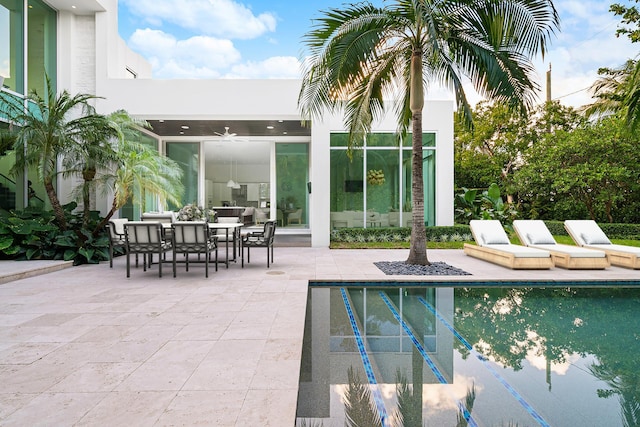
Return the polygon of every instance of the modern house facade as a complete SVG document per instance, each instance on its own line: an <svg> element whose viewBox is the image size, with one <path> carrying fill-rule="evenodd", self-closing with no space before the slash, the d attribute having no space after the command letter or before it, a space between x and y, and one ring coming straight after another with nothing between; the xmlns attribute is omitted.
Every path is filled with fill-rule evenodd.
<svg viewBox="0 0 640 427"><path fill-rule="evenodd" d="M96 104L97 111L105 114L121 109L149 122L152 127L140 131L140 139L176 161L183 168L185 189L183 202L208 207L237 206L253 208L254 217L277 219L281 230L311 234L312 246L329 246L330 230L343 227L397 227L411 225L411 206L410 139L398 142L394 117L390 116L379 121L352 156L347 156L346 133L340 116L327 115L303 126L297 103L301 80L160 80L151 78L151 65L129 49L117 33L117 0L84 0L76 4L71 0L0 0L0 30L0 50L0 76L4 77L4 91L19 97L33 89L43 92L45 72L60 90L66 89L71 93L90 93L102 97ZM425 220L428 225L452 225L453 219L453 104L449 101L427 101L423 119L425 206ZM48 203L34 170L19 176L9 175L16 154L10 151L0 153L0 208L19 208L34 203ZM176 209L149 198L144 206L129 206L119 214L134 219L143 211ZM74 181L60 178L56 186L62 199L70 199ZM105 214L111 203L110 197L97 195L94 208Z"/></svg>

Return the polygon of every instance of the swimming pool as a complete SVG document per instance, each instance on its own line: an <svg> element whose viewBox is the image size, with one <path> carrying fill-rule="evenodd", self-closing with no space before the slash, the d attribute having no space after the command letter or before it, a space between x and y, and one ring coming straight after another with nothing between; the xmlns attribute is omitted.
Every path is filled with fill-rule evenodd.
<svg viewBox="0 0 640 427"><path fill-rule="evenodd" d="M513 287L464 285L431 287L407 283L391 287L387 284L315 284L309 288L298 398L297 426L346 426L347 416L360 425L407 426L611 426L640 425L640 287L630 281L628 287L608 287L600 283L585 287L557 284Z"/></svg>

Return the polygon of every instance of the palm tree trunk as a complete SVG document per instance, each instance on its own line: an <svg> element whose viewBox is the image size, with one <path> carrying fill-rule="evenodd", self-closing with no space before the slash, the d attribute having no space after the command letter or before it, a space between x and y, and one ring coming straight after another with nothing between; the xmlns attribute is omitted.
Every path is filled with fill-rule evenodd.
<svg viewBox="0 0 640 427"><path fill-rule="evenodd" d="M110 219L120 207L117 204L117 195L114 195L114 196L111 209L98 225L96 227L92 234L93 236L97 236L104 228L107 224Z"/></svg>
<svg viewBox="0 0 640 427"><path fill-rule="evenodd" d="M63 209L57 197L57 194L53 186L52 180L49 178L44 178L44 186L57 222L59 226L63 231L67 229L66 217Z"/></svg>
<svg viewBox="0 0 640 427"><path fill-rule="evenodd" d="M413 53L411 66L410 99L412 116L412 226L409 256L406 261L407 264L424 265L430 265L426 251L426 232L424 222L424 196L423 173L422 126L422 112L424 105L424 92L422 77L422 50L417 50Z"/></svg>

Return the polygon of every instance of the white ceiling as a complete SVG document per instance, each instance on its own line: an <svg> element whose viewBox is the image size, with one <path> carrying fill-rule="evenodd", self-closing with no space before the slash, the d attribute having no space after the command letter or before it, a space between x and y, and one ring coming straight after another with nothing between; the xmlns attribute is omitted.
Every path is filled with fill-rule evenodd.
<svg viewBox="0 0 640 427"><path fill-rule="evenodd" d="M78 15L90 15L99 12L103 12L106 10L98 0L43 0L54 9L60 11L68 11Z"/></svg>

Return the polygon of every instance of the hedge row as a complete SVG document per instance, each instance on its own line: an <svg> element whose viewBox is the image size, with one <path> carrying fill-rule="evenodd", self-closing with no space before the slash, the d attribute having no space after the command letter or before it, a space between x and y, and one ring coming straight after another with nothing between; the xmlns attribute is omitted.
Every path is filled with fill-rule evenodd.
<svg viewBox="0 0 640 427"><path fill-rule="evenodd" d="M335 242L374 241L409 241L411 231L411 227L389 227L385 228L342 228L331 231L331 241ZM471 233L469 225L458 225L450 226L430 226L426 227L426 237L428 241L438 241L459 240L461 236L465 240L472 240ZM621 224L599 223L599 225L608 237L614 239L640 240L640 224ZM553 235L560 235L565 236L569 234L565 230L563 221L545 221L545 223Z"/></svg>

